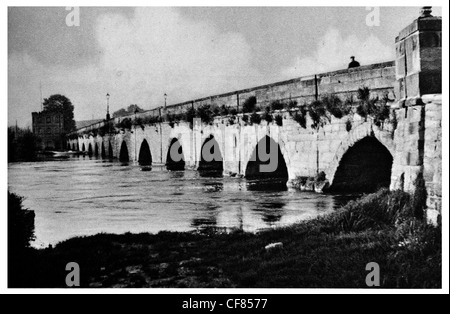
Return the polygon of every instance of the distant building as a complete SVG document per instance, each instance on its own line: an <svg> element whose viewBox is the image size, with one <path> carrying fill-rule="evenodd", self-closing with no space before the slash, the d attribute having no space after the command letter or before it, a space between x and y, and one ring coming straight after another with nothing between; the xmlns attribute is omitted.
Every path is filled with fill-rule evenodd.
<svg viewBox="0 0 450 314"><path fill-rule="evenodd" d="M41 149L52 149L56 150L65 149L64 122L64 118L63 113L58 113L48 112L42 111L44 112L32 112L32 129L34 134L38 136L41 140Z"/></svg>

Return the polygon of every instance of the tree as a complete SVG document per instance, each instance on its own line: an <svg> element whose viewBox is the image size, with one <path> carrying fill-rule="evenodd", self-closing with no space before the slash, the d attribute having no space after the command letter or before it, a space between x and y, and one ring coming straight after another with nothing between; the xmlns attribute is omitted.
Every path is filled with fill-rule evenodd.
<svg viewBox="0 0 450 314"><path fill-rule="evenodd" d="M137 105L135 104L131 104L125 109L123 108L118 110L113 113L113 117L115 118L117 117L121 117L134 114L136 112L143 112L144 110Z"/></svg>
<svg viewBox="0 0 450 314"><path fill-rule="evenodd" d="M23 161L35 161L37 157L37 152L39 148L40 139L31 130L27 129L22 129L14 127L8 127L8 162Z"/></svg>
<svg viewBox="0 0 450 314"><path fill-rule="evenodd" d="M8 244L10 250L20 250L26 248L30 246L30 242L35 239L35 212L27 209L24 209L22 204L23 198L15 194L8 191Z"/></svg>
<svg viewBox="0 0 450 314"><path fill-rule="evenodd" d="M67 134L75 131L76 127L74 117L74 107L70 100L66 97L62 95L57 94L45 99L43 104L44 112L59 113L63 113L64 125L64 133Z"/></svg>

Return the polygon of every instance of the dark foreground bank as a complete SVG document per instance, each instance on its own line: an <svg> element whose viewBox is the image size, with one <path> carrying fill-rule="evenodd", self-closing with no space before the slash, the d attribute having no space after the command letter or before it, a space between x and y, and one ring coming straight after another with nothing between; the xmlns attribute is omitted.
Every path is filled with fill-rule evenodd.
<svg viewBox="0 0 450 314"><path fill-rule="evenodd" d="M441 288L441 228L429 226L424 222L421 197L398 191L381 190L357 201L351 202L336 213L292 226L255 234L236 232L229 234L213 233L186 233L164 232L154 235L149 234L99 235L68 240L50 249L38 250L27 248L19 252L9 252L9 287L66 287L66 263L75 262L80 266L81 287L266 287L325 288L366 288L367 264L375 261L380 267L381 288ZM281 242L284 246L266 250L268 244Z"/></svg>

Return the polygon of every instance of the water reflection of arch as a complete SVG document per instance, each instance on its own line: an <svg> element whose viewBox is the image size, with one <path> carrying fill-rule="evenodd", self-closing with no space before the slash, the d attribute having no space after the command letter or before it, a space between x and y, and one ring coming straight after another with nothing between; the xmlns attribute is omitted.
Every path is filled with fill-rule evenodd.
<svg viewBox="0 0 450 314"><path fill-rule="evenodd" d="M208 231L215 231L217 228L217 221L219 205L208 204L203 208L199 209L196 217L191 220L191 227L203 232Z"/></svg>
<svg viewBox="0 0 450 314"><path fill-rule="evenodd" d="M108 150L108 155L109 159L113 159L114 158L113 147L111 141L109 141Z"/></svg>
<svg viewBox="0 0 450 314"><path fill-rule="evenodd" d="M279 200L272 201L268 201L260 203L257 203L257 207L252 210L259 214L264 222L270 226L274 225L280 221L285 213L284 207L286 206L286 202Z"/></svg>
<svg viewBox="0 0 450 314"><path fill-rule="evenodd" d="M94 155L93 154L92 144L90 142L88 145L88 155L90 156Z"/></svg>
<svg viewBox="0 0 450 314"><path fill-rule="evenodd" d="M167 153L166 162L166 166L167 170L172 171L181 171L185 169L185 159L183 151L183 148L180 142L177 138L171 138Z"/></svg>
<svg viewBox="0 0 450 314"><path fill-rule="evenodd" d="M245 176L249 184L249 189L254 190L286 190L287 188L286 184L289 178L287 166L279 145L270 137L266 135L258 142L250 157L245 172Z"/></svg>
<svg viewBox="0 0 450 314"><path fill-rule="evenodd" d="M106 158L106 152L104 143L102 140L101 147L101 156L102 158Z"/></svg>
<svg viewBox="0 0 450 314"><path fill-rule="evenodd" d="M201 176L210 177L218 177L223 176L223 156L221 152L219 144L211 133L204 141L201 147L200 158L198 170Z"/></svg>

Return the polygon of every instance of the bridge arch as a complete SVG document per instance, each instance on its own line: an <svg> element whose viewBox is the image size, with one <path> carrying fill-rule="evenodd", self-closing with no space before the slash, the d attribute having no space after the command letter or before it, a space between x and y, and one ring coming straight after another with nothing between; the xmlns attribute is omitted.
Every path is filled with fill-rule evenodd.
<svg viewBox="0 0 450 314"><path fill-rule="evenodd" d="M85 152L86 150L84 142L82 145L82 151Z"/></svg>
<svg viewBox="0 0 450 314"><path fill-rule="evenodd" d="M383 129L376 126L370 122L364 122L355 127L349 132L348 136L343 139L338 148L333 158L328 166L325 171L327 177L330 182L334 182L334 177L340 164L343 157L351 147L353 147L357 143L367 137L373 137L379 141L389 152L393 157L395 154L395 145L392 136L391 132L387 129Z"/></svg>
<svg viewBox="0 0 450 314"><path fill-rule="evenodd" d="M140 146L138 161L140 165L144 166L148 166L152 165L152 157L149 145L146 139L144 139L141 144L141 148Z"/></svg>
<svg viewBox="0 0 450 314"><path fill-rule="evenodd" d="M219 144L216 140L212 134L205 139L201 148L199 165L198 169L199 173L203 176L219 176L223 175L224 166L223 165L223 156L220 150Z"/></svg>
<svg viewBox="0 0 450 314"><path fill-rule="evenodd" d="M280 188L278 187L286 188L286 186L289 176L288 170L285 159L281 151L280 145L272 138L266 135L258 142L247 164L245 175L250 184L270 188Z"/></svg>
<svg viewBox="0 0 450 314"><path fill-rule="evenodd" d="M373 192L382 187L389 187L391 179L393 157L389 150L374 136L367 136L357 142L348 149L342 157L333 178L331 186L331 191L338 192Z"/></svg>
<svg viewBox="0 0 450 314"><path fill-rule="evenodd" d="M177 138L173 138L170 142L167 154L166 162L166 166L167 170L172 171L177 171L184 170L185 168L185 160L182 146L180 142Z"/></svg>
<svg viewBox="0 0 450 314"><path fill-rule="evenodd" d="M120 147L119 161L122 162L129 162L129 154L127 146L126 141L122 141L121 148Z"/></svg>
<svg viewBox="0 0 450 314"><path fill-rule="evenodd" d="M72 150L75 151L76 147L75 148L75 143L72 143Z"/></svg>
<svg viewBox="0 0 450 314"><path fill-rule="evenodd" d="M98 146L97 142L95 142L94 147L94 156L98 156L99 154Z"/></svg>
<svg viewBox="0 0 450 314"><path fill-rule="evenodd" d="M91 156L93 155L93 151L91 143L89 143L88 146L88 155Z"/></svg>

